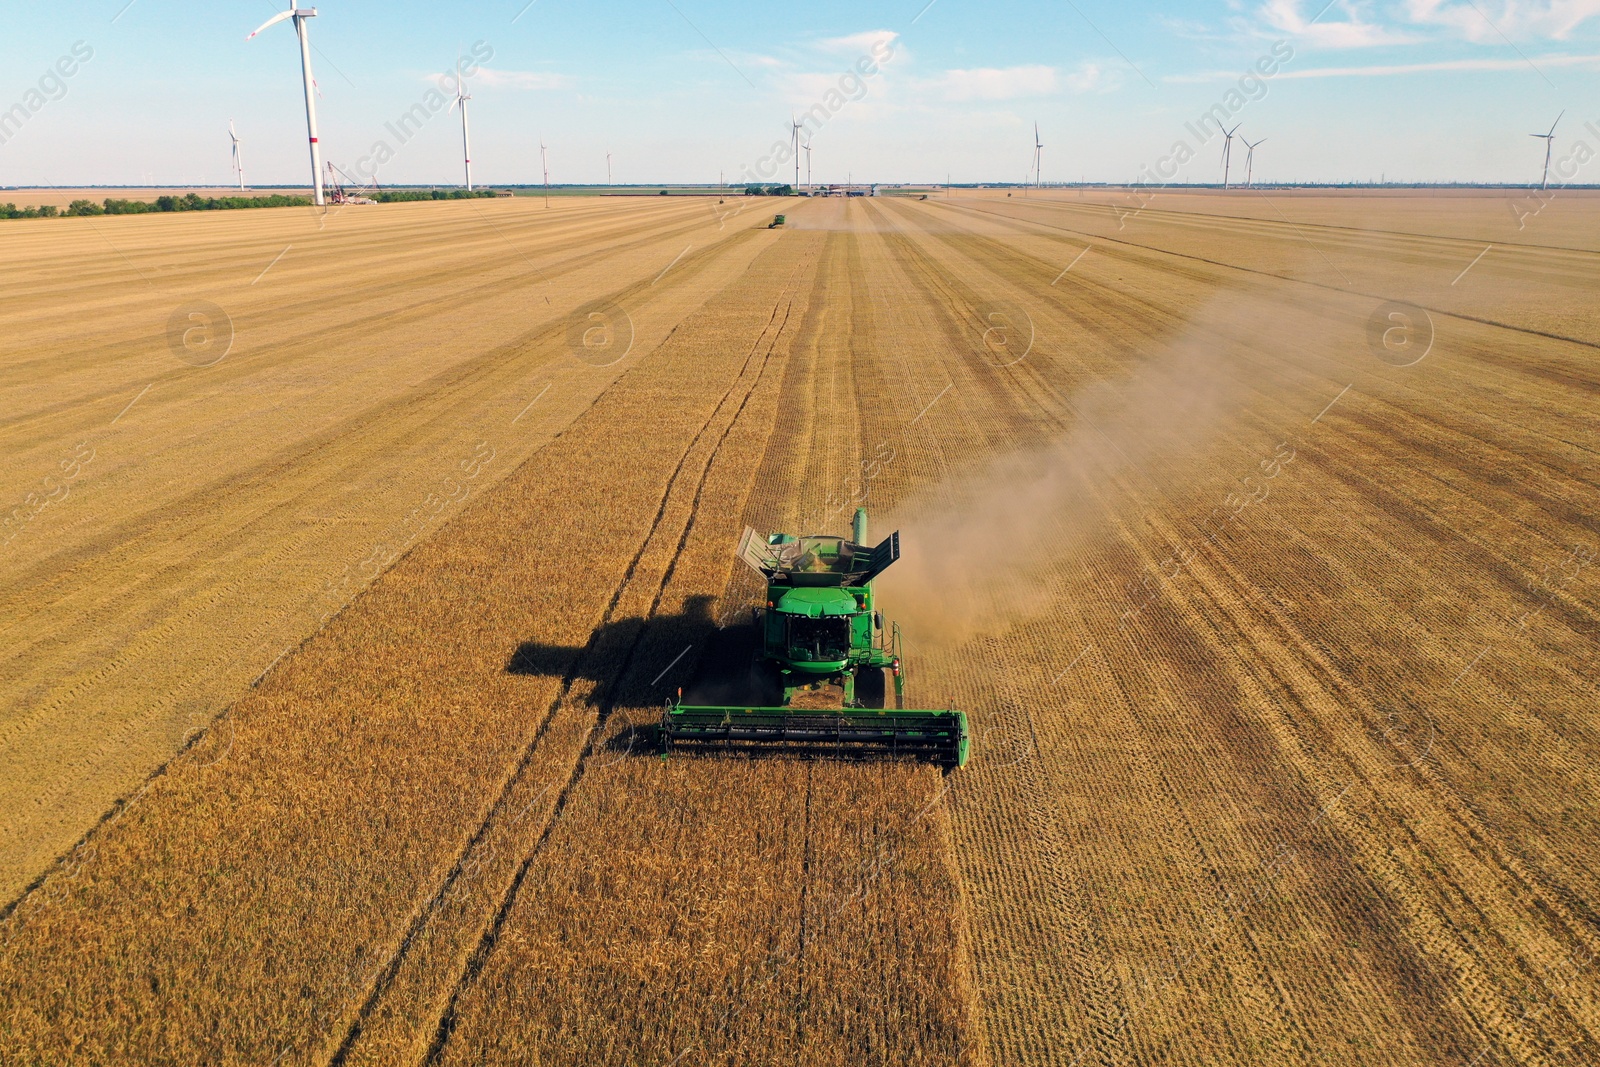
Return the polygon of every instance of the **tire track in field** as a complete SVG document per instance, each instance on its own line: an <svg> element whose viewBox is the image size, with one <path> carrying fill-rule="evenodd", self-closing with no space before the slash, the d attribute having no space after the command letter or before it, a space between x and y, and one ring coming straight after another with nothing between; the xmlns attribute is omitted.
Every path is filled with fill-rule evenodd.
<svg viewBox="0 0 1600 1067"><path fill-rule="evenodd" d="M436 1036L428 1054L428 1063L438 1061L454 1027L456 1004L478 976L492 954L521 885L553 831L574 788L580 783L586 766L618 700L619 689L632 671L634 660L665 593L695 523L709 474L722 446L768 368L773 350L788 321L794 298L792 277L791 290L783 304L781 319L776 319L778 307L773 308L777 326L753 378L709 451L698 478L685 523L642 622L632 640L616 676L618 681L609 687L579 757L556 802L554 810L504 898L491 924L471 957L439 1021ZM665 512L672 491L670 484L657 519ZM710 429L713 417L696 437L695 444ZM737 386L737 379L718 407L722 407ZM745 368L757 349L753 346ZM686 452L680 471L689 456ZM640 547L641 558L647 546Z"/></svg>
<svg viewBox="0 0 1600 1067"><path fill-rule="evenodd" d="M1069 903L1089 899L1071 867L1071 851L1038 773L1037 736L1025 703L1011 680L1019 674L996 640L984 639L989 656L969 673L988 679L996 696L995 707L974 719L977 725L998 724L1017 751L979 751L977 759L1003 761L1002 765L979 766L977 774L1002 773L1020 796L1026 827L1035 844L1035 858L1041 860L1050 906L1044 916L1029 916L1029 931L1019 934L1027 943L1043 948L1054 962L1051 967L1033 966L1033 979L1050 987L1056 975L1070 975L1088 1023L1097 1036L1098 1063L1127 1063L1125 1050L1108 1041L1120 1030L1130 1010L1103 933L1089 915ZM971 354L973 339L963 323L977 308L978 298L893 222L881 236L903 277L934 313L953 352ZM1009 369L978 360L991 404L1007 418L1007 443L989 441L990 453L1014 446L1019 435L1029 439L1038 433L1037 422L1025 413L1030 407L1058 431L1065 428L1061 411L1053 410ZM1010 1045L1049 1059L1059 1053L1047 1036L1050 1026L1039 1026L990 1043L992 1050ZM936 434L929 444L940 481L956 475ZM955 784L958 801L972 790L964 778ZM959 856L948 857L953 869L960 872ZM875 219L884 222L880 207L871 206ZM1047 932L1041 934L1033 924L1042 919ZM969 356L960 365L969 366L975 361ZM1032 869L1022 881L1033 882Z"/></svg>
<svg viewBox="0 0 1600 1067"><path fill-rule="evenodd" d="M1220 932L1230 941L1236 941L1234 956L1252 962L1253 981L1238 990L1265 1007L1254 1015L1276 1034L1272 1039L1278 1048L1296 1048L1305 1053L1307 1036L1302 1023L1287 1001L1258 945L1246 930L1234 930L1231 922ZM1161 782L1168 809L1183 829L1178 839L1187 840L1192 859L1185 871L1204 870L1212 884L1225 885L1227 878L1208 857L1187 805L1180 800L1178 793L1153 762L1146 747L1140 744L1138 748L1148 780ZM1030 716L1025 734L1014 724L1007 727L1010 733L1033 738L1031 756L1018 764L1034 774L1026 776L1036 823L1054 821L1048 801L1053 791L1044 785L1037 774L1037 738ZM1132 1016L1124 1010L1115 1026L1101 1025L1099 1039L1088 1049L1080 1047L1079 1057L1091 1051L1104 1055L1107 1041L1117 1036ZM1067 428L1058 411L1033 396L1039 414L1059 431ZM992 641L989 662L1008 665L999 669L1000 677L1006 677L1010 668L1004 650ZM1076 410L1051 383L1045 381L1043 391L1047 397L1060 398L1064 406ZM978 257L979 263L993 269L1008 256ZM937 235L943 244L959 247L943 234ZM1135 729L1135 742L1143 741L1144 734ZM1203 899L1207 894L1195 891L1194 899ZM1016 697L1012 698L1004 704L1017 705ZM1058 830L1054 839L1062 839ZM1195 880L1191 872L1189 879L1192 884ZM1162 317L1171 317L1164 310Z"/></svg>
<svg viewBox="0 0 1600 1067"><path fill-rule="evenodd" d="M1383 886L1426 957L1450 964L1450 975L1433 977L1455 991L1477 1026L1489 1032L1511 1017L1518 996L1499 976L1514 974L1526 980L1536 973L1536 959L1526 946L1505 941L1495 932L1516 927L1508 917L1542 933L1547 942L1540 955L1559 955L1560 946L1578 944L1591 954L1597 952L1595 909L1534 860L1509 846L1434 759L1418 759L1404 768L1383 765L1372 756L1376 744L1363 734L1353 744L1334 742L1330 756L1344 767L1340 775L1362 788L1351 800L1366 799L1385 835L1366 824L1361 841L1346 841L1375 882ZM1226 556L1217 563L1220 583L1205 582L1198 594L1216 606L1212 617L1223 642L1251 640L1258 648L1296 649L1292 663L1283 655L1265 656L1244 666L1254 686L1265 692L1282 691L1297 703L1297 712L1272 725L1275 733L1300 732L1294 722L1309 719L1326 728L1326 715L1299 695L1296 677L1308 670L1339 681L1328 691L1365 721L1378 721L1381 709L1282 614L1250 594L1249 582ZM1473 890L1478 881L1425 879L1403 873L1407 867L1463 873L1462 857L1481 870L1495 872L1489 893ZM1443 815L1457 826L1453 841L1428 840L1417 829ZM1474 926L1488 928L1491 937L1473 936L1459 923L1463 908L1471 914ZM1516 962L1509 970L1485 957L1495 943ZM1563 1005L1559 1015L1570 1030L1585 1032L1584 1024ZM1413 859L1407 864L1395 864L1396 836ZM1259 626L1278 639L1268 643L1254 636ZM1388 841L1377 867L1371 859L1381 841ZM1220 598L1225 591L1238 599L1232 610ZM1501 1024L1501 1036L1515 1036L1515 1028ZM1272 700L1256 700L1258 707L1275 708ZM1419 784L1425 787L1415 796L1407 791ZM1249 626L1240 617L1247 611L1251 616ZM1503 914L1515 905L1520 915Z"/></svg>
<svg viewBox="0 0 1600 1067"><path fill-rule="evenodd" d="M1368 228L1345 226L1330 223L1301 221L1289 223L1276 219L1242 215L1231 215L1191 210L1172 210L1146 207L1139 209L1139 215L1178 225L1196 219L1211 220L1214 229L1225 232L1253 231L1274 240L1288 238L1285 229L1313 230L1349 239L1356 244L1363 238L1376 247L1364 251L1385 256L1395 250L1412 251L1401 241L1387 242L1394 247L1384 247L1388 238L1403 238L1461 246L1462 251L1475 251L1483 242L1474 237L1458 237L1383 228ZM1566 246L1534 244L1497 239L1495 247L1535 253L1549 251L1575 254L1579 256L1600 257L1600 250ZM1103 208L1115 216L1117 208L1111 205L1092 205L1041 199L1032 201L1026 206L1041 207L1066 213ZM1215 223L1229 223L1245 225L1215 225Z"/></svg>
<svg viewBox="0 0 1600 1067"><path fill-rule="evenodd" d="M1477 848L1470 849L1478 861L1498 866L1511 884L1519 887L1518 894L1531 896L1537 902L1537 909L1558 915L1563 940L1577 939L1582 942L1582 921L1559 904L1561 898L1570 899L1570 894L1561 894L1559 886L1550 887L1540 871L1519 870L1520 863L1496 847L1489 827L1480 820L1464 813L1465 804L1458 795L1452 792L1442 798L1454 818L1467 829L1467 838L1492 847L1493 856ZM1509 1018L1509 1008L1500 1009L1492 1002L1485 1002L1475 995L1483 986L1482 980L1474 981L1469 975L1465 975L1467 999L1477 1001L1475 1015L1481 1021L1492 1017ZM1439 938L1424 938L1424 942L1431 942L1434 951L1444 951L1446 959L1453 958L1457 964L1475 970L1462 952L1445 949ZM1410 826L1406 816L1385 803L1386 812L1382 823L1393 826ZM1397 895L1397 903L1405 904L1407 898L1416 895L1401 892L1394 882L1389 883L1390 892ZM1413 844L1425 854L1429 851L1423 842L1412 834ZM1418 915L1414 900L1409 908L1414 930ZM1374 789L1377 785L1369 775L1361 774L1359 779ZM1238 640L1248 639L1244 626L1238 626ZM1435 793L1443 788L1443 781L1438 781ZM1464 943L1458 949L1472 952ZM1436 917L1443 919L1446 912L1440 911ZM1423 768L1422 773L1427 777L1429 768ZM1480 960L1479 964L1487 966L1487 961Z"/></svg>
<svg viewBox="0 0 1600 1067"><path fill-rule="evenodd" d="M408 391L261 463L244 480L226 477L196 487L165 511L132 518L85 547L60 553L34 570L38 582L23 580L10 600L35 599L59 584L69 587L76 566L60 557L77 557L77 566L103 566L107 557L94 546L109 543L120 556L141 560L141 545L177 539L165 531L190 515L210 515L213 526L236 522L227 505L234 499L263 500L248 506L245 524L229 526L231 538L261 526L291 526L292 535L267 541L267 556L227 582L195 588L191 580L179 585L178 610L143 628L48 700L0 723L0 751L15 748L29 731L60 715L84 694L132 669L226 603L228 597L308 544L318 527L289 522L304 505L303 487L340 483L363 469L371 453L406 447L424 426L452 426L462 410L485 411L502 402L508 374L520 377L527 351L564 345L564 323L539 326L479 357L439 373L434 389ZM96 827L149 780L143 767L136 769L129 792L114 798L98 819L83 820L90 830L65 847L36 877L26 878L4 908L9 914L66 858L81 852ZM109 752L119 738L141 736L175 706L181 689L143 707L136 716L117 720L114 735L96 748L99 753ZM166 574L185 574L189 564L167 552L155 552L158 569L120 564L116 570L141 582L159 581ZM665 293L699 282L712 260L689 256L658 288ZM80 786L78 780L60 780L30 800L46 809ZM297 646L320 630L361 593L359 588L298 636ZM638 299L651 288L653 275L619 289L619 299ZM208 677L210 667L227 667L231 654L218 654L186 683L189 688ZM356 454L335 446L355 433L372 440ZM355 504L341 498L332 517L340 523L349 519ZM739 233L716 248L720 253L745 245L749 238ZM223 539L202 529L186 531L187 538ZM226 711L226 700L206 714L207 722ZM571 416L574 421L603 396L603 391ZM164 765L170 758L159 754L144 766ZM387 572L411 549L386 563Z"/></svg>
<svg viewBox="0 0 1600 1067"><path fill-rule="evenodd" d="M732 411L709 450L700 471L686 521L643 623L634 634L612 682L608 684L579 754L526 858L522 861L471 954L467 958L444 1007L439 1012L426 1058L433 1061L441 1054L454 1024L456 1004L487 963L528 871L543 850L604 731L617 699L693 526L709 472L723 444L767 370L778 341L786 327L795 297L795 280L806 264L797 265L735 378L686 448L667 482L651 525L629 563L587 644L565 676L536 733L487 816L459 856L437 892L413 922L398 950L384 967L331 1060L332 1065L344 1065L356 1049L364 1024L371 1018L406 961L407 953L472 860L472 856L504 814L514 792L530 766L539 741L563 704L570 699L575 680L588 674L598 656L600 634L614 618L648 550L662 532L670 502L689 469L693 454L732 405ZM735 406L730 403L742 380L749 382ZM751 365L759 352L761 360L751 375Z"/></svg>
<svg viewBox="0 0 1600 1067"><path fill-rule="evenodd" d="M261 316L295 323L308 322L316 325L274 342L273 349L281 356L297 348L306 354L297 362L313 360L323 352L384 327L431 321L441 300L463 307L500 302L516 297L531 283L548 290L556 279L574 275L594 262L597 254L617 257L707 229L709 221L698 217L690 222L665 226L630 237L623 226L604 232L599 236L627 238L597 251L594 239L579 235L552 245L537 245L525 250L506 242L530 228L512 223L484 234L479 241L497 254L466 283L447 293L401 306L325 320L317 317L326 311L328 301L314 297L260 311ZM158 351L167 343L162 332L138 339L117 341L79 350L77 361L51 356L7 368L16 375L37 369L69 375L122 354ZM4 425L7 434L125 394L125 388L108 388L35 410ZM411 276L390 281L368 282L346 295L344 307L351 312L361 304L416 295L417 277ZM162 300L181 301L186 294L218 292L213 274L202 273L198 282L183 278L163 279ZM214 377L229 383L257 372L255 366L236 357L211 369ZM342 272L355 270L345 259L346 248L331 242L310 252L320 258L313 261L326 273L329 260L337 254ZM392 253L401 236L392 234L376 246ZM231 260L215 268L232 278L241 267ZM455 282L460 274L436 265L437 276ZM237 326L243 335L251 324L241 314ZM510 267L513 273L501 278L484 278ZM235 291L249 288L237 278L229 284ZM43 374L29 382L47 382L57 375ZM484 226L480 220L468 220L469 226ZM279 362L280 367L292 368L296 362ZM749 232L735 230L728 237ZM699 255L717 246L707 245Z"/></svg>
<svg viewBox="0 0 1600 1067"><path fill-rule="evenodd" d="M1016 225L1076 234L1081 238L1139 249L1165 256L1202 263L1246 274L1270 278L1292 285L1312 288L1351 297L1362 298L1380 304L1397 298L1289 276L1265 270L1099 234L1092 234L1069 227L1022 221L999 212L972 208L966 208ZM1590 349L1600 349L1600 341L1592 341L1452 310L1405 301L1429 313L1497 328L1524 335L1559 341ZM1572 377L1569 383L1580 385L1592 392L1600 392L1600 382Z"/></svg>
<svg viewBox="0 0 1600 1067"><path fill-rule="evenodd" d="M481 411L504 398L508 375L522 377L527 351L564 345L566 323L561 322L536 328L482 356L439 373L430 388L405 392L298 443L243 473L221 477L169 502L161 512L134 516L102 534L94 543L47 557L19 577L15 595L0 599L0 612L17 607L21 598L35 599L51 587L69 584L79 566L107 566L107 553L96 551L94 544L113 543L112 555L125 560L144 558L147 543L168 539L163 532L190 515L216 515L220 524L228 522L227 501L270 495L274 486L286 480L296 485L338 484L352 472L362 469L371 454L402 447L417 436L418 424L454 423L459 410ZM122 668L129 657L163 645L170 635L192 622L193 611L144 630L88 675L74 679L73 688L19 716L9 716L0 725L0 753L14 744L20 736L70 702L81 689L101 684ZM302 506L299 497L286 497L253 516L245 527L229 527L233 534ZM185 560L173 560L153 576L125 563L115 564L116 572L136 574L141 582L189 567ZM712 260L694 258L671 284L681 287L692 283ZM613 299L633 299L651 287L651 280L640 280L616 292ZM348 446L352 436L370 438L371 444L354 451Z"/></svg>

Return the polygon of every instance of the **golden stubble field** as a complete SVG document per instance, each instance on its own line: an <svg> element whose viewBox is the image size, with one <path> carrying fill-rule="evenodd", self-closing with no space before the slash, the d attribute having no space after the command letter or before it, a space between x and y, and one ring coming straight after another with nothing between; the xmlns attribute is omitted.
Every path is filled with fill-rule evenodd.
<svg viewBox="0 0 1600 1067"><path fill-rule="evenodd" d="M29 519L4 550L8 913L0 930L0 1057L8 1062L559 1063L1567 1063L1600 1061L1596 845L1596 321L1600 209L1574 196L1520 221L1498 197L1116 196L974 194L798 204L785 231L763 229L774 202L715 202L392 205L357 215L40 221L8 232L7 489L21 499L51 469L67 491ZM842 529L858 501L901 530L907 555L884 582L883 604L908 630L912 700L967 708L978 735L968 769L650 758L642 726L744 617L754 594L730 552L739 529ZM178 360L163 336L172 307L201 298L227 309L237 347L208 368ZM566 320L598 298L628 312L635 343L615 364L571 354Z"/></svg>

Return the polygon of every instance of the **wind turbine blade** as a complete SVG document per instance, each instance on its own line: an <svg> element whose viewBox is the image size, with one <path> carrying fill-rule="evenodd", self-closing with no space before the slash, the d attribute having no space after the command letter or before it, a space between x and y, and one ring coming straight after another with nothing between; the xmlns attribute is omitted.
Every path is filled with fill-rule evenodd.
<svg viewBox="0 0 1600 1067"><path fill-rule="evenodd" d="M1553 123L1548 136L1553 136L1553 132L1560 120L1560 118L1564 116L1564 109L1558 116L1557 120Z"/></svg>
<svg viewBox="0 0 1600 1067"><path fill-rule="evenodd" d="M296 14L295 10L291 9L280 13L276 15L263 24L246 37L246 41L252 39L271 26L290 18Z"/></svg>

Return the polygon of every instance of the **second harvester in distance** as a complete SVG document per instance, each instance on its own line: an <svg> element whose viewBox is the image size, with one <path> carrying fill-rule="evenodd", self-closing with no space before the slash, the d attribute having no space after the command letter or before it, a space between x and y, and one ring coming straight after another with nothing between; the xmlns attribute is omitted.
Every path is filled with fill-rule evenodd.
<svg viewBox="0 0 1600 1067"><path fill-rule="evenodd" d="M777 706L753 707L668 705L661 726L663 755L680 743L749 752L774 747L814 754L853 756L910 756L962 767L966 763L969 744L967 718L960 710L910 710L903 708L904 672L899 627L886 627L874 601L872 581L900 557L898 531L869 549L865 509L856 509L851 537L762 535L747 527L739 547L739 557L767 580L766 608L756 613L761 642L756 664L759 682L779 696ZM895 708L886 708L886 671L893 679Z"/></svg>

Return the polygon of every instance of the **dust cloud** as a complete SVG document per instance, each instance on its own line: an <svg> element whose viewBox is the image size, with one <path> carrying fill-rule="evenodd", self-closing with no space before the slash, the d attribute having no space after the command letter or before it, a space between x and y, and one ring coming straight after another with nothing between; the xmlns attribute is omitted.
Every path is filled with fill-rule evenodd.
<svg viewBox="0 0 1600 1067"><path fill-rule="evenodd" d="M998 456L908 498L873 523L878 531L902 530L902 559L881 578L882 603L918 650L948 649L984 634L1000 632L1049 609L1061 594L1062 575L1073 570L1066 558L1078 556L1089 566L1096 541L1108 538L1119 515L1136 522L1152 500L1185 495L1198 457L1244 402L1245 385L1224 370L1229 339L1224 318L1241 310L1212 307L1184 333L1121 380L1101 382L1072 396L1064 416L1071 429L1044 445Z"/></svg>

